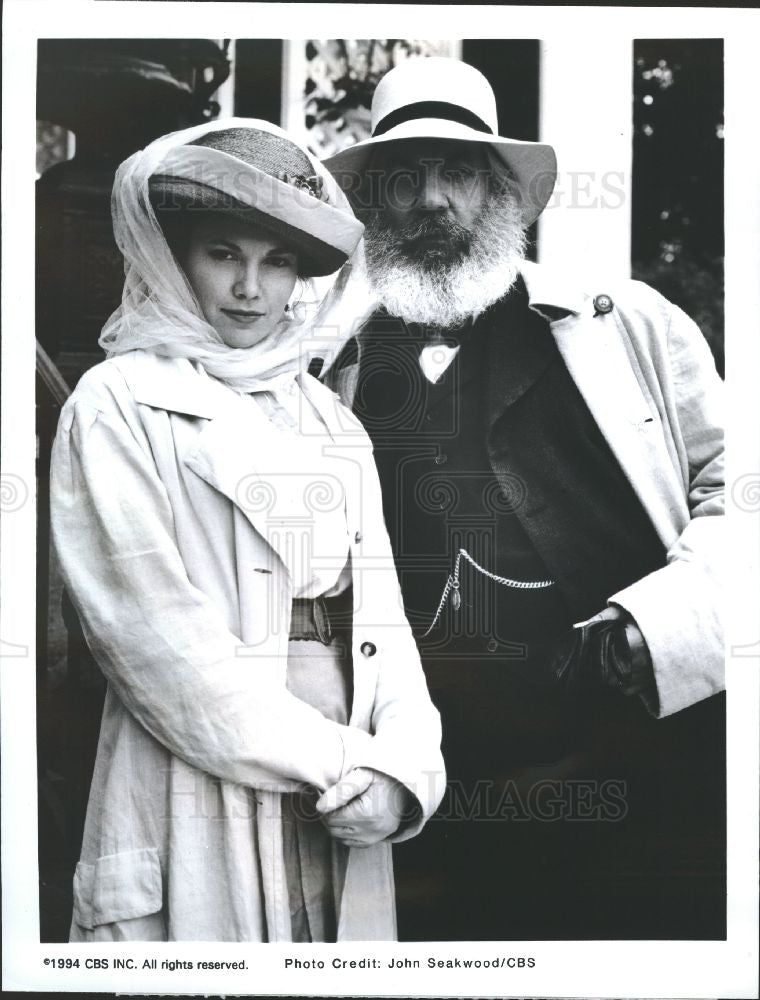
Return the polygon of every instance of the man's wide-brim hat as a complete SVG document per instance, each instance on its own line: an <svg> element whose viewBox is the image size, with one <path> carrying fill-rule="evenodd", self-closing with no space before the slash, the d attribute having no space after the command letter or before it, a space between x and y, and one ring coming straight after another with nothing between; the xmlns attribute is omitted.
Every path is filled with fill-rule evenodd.
<svg viewBox="0 0 760 1000"><path fill-rule="evenodd" d="M386 74L375 89L371 109L371 137L322 161L346 192L356 190L363 173L372 162L375 152L387 144L422 138L456 140L488 144L512 171L521 197L524 224L530 224L542 212L551 196L556 180L556 155L551 145L499 136L495 97L489 82L477 69L456 59L443 57L418 57L409 59Z"/></svg>
<svg viewBox="0 0 760 1000"><path fill-rule="evenodd" d="M306 276L323 276L337 271L354 251L363 233L363 226L348 208L328 203L323 180L305 152L283 134L253 127L233 127L212 131L186 144L175 147L162 160L159 172L152 175L149 181L150 202L163 226L171 225L172 213L204 211L230 215L283 242L298 254L300 273Z"/></svg>

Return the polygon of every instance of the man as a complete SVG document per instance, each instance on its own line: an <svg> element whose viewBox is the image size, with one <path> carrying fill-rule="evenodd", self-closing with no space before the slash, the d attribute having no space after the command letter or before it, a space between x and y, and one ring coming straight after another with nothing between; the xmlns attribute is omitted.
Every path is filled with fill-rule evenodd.
<svg viewBox="0 0 760 1000"><path fill-rule="evenodd" d="M441 712L450 793L424 836L396 856L401 939L720 938L725 930L724 833L723 653L717 576L723 504L720 382L706 344L690 319L647 286L625 280L616 288L586 286L525 261L525 231L547 204L556 176L551 147L499 137L492 89L476 69L454 60L432 58L407 62L383 78L372 101L373 137L327 160L365 223L367 273L376 306L328 372L328 381L353 406L373 440L407 614L415 630L432 696Z"/></svg>

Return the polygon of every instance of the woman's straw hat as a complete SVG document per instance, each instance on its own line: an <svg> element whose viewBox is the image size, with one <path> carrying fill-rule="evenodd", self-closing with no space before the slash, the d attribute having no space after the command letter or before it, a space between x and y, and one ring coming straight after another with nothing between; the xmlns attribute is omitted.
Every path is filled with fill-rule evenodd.
<svg viewBox="0 0 760 1000"><path fill-rule="evenodd" d="M152 175L149 181L150 201L160 221L167 223L171 212L209 211L227 213L280 238L299 253L299 272L305 276L328 275L339 269L355 249L363 233L363 226L350 211L329 204L323 191L323 181L303 150L282 135L252 127L233 127L210 132L172 151L161 164L161 172Z"/></svg>
<svg viewBox="0 0 760 1000"><path fill-rule="evenodd" d="M410 139L431 138L487 143L510 168L516 180L523 210L523 220L526 225L534 221L545 207L552 193L556 179L556 158L553 148L546 144L506 138L499 135L494 93L486 78L475 68L457 59L441 57L422 57L409 59L386 74L375 89L371 109L372 137L323 160L346 192L357 188L374 152L386 144Z"/></svg>

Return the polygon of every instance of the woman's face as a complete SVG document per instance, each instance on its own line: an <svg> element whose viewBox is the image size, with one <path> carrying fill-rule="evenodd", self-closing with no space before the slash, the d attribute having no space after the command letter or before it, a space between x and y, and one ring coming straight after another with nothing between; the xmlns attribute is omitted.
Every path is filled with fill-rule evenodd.
<svg viewBox="0 0 760 1000"><path fill-rule="evenodd" d="M277 238L231 217L199 212L192 221L189 242L180 262L198 300L205 318L230 348L249 348L269 336L283 317L285 307L293 291L298 271L297 255Z"/></svg>

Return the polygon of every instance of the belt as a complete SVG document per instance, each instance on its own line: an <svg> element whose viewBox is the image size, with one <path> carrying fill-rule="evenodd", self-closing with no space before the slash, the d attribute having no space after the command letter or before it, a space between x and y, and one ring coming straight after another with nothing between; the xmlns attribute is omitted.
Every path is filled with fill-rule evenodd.
<svg viewBox="0 0 760 1000"><path fill-rule="evenodd" d="M335 597L297 598L292 601L291 620L289 640L317 640L328 646L337 635L349 633L351 629L353 605L352 590L350 586L346 591Z"/></svg>

